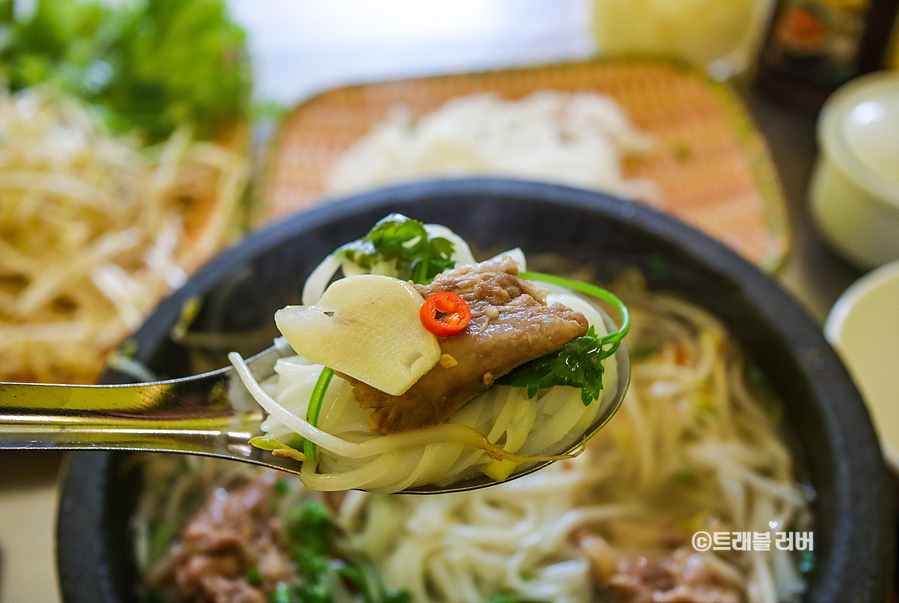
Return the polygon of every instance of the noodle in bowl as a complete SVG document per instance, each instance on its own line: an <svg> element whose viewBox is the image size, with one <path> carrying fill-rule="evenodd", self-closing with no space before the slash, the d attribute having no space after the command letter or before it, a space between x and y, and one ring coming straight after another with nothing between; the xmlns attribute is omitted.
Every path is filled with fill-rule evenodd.
<svg viewBox="0 0 899 603"><path fill-rule="evenodd" d="M798 568L808 569L809 558L773 547L766 551L698 552L689 546L690 533L699 530L774 534L769 522L795 530L810 530L812 490L796 481L791 455L772 416L778 402L760 394L746 379L744 359L720 322L697 306L669 296L647 293L638 274L629 273L614 288L634 310L633 348L641 351L633 366L633 382L622 406L622 412L588 443L586 453L511 482L476 491L421 497L377 495L352 491L333 505L334 518L341 531L336 543L348 556L372 562L388 587L410 592L413 601L427 603L481 603L504 591L521 601L590 602L598 589L618 594L649 587L652 571L620 569L641 559L657 572L680 558L685 568L670 579L685 592L696 596L720 593L719 602L738 601L742 592L750 602L798 601L807 586ZM535 403L508 387L497 387L459 410L453 419L479 425L472 417L493 411L488 423L500 428L511 404L521 404L521 422L541 425L545 432L554 430L552 407L563 407L569 388L559 388ZM458 463L462 445L429 444L421 449L394 452L376 463L390 462L390 470L416 478L432 468L442 476L447 463ZM278 398L308 399L310 385L295 385L302 379L314 383L320 367L288 358L279 368ZM357 432L365 428L364 412L344 415L354 405L349 392L339 388L328 411L350 427L324 423L321 428L331 433ZM154 513L163 502L149 494L138 525L149 541ZM356 470L322 478L329 487L371 472L364 464ZM278 503L284 514L314 493L295 487L292 504ZM209 479L213 483L242 482L235 475ZM527 442L535 452L542 442ZM429 455L428 446L435 446L439 454Z"/></svg>
<svg viewBox="0 0 899 603"><path fill-rule="evenodd" d="M196 327L240 330L265 321L290 298L284 275L310 274L317 260L391 210L446 224L481 247L493 244L500 249L519 243L528 251L529 268L562 274L562 270L540 264L542 252L554 251L569 260L565 270L595 263L602 283L619 273L611 287L631 308L633 324L628 343L632 361L631 387L618 415L590 441L586 453L508 483L477 491L437 496L403 496L361 493L333 496L308 491L295 480L274 489L271 513L289 520L287 510L312 501L324 501L336 526L335 546L347 563L367 560L387 587L409 592L413 601L486 601L500 593L521 601L602 601L639 582L640 568L671 568L687 587L710 585L749 601L880 600L886 593L892 545L886 484L873 436L856 392L815 328L771 282L716 244L656 213L597 194L560 187L504 181L461 181L407 186L368 194L338 206L323 207L248 241L244 256L221 257L218 267L252 266L254 280L230 286L218 326L202 315ZM138 534L154 534L160 517L184 524L190 499L215 493L223 484L236 493L255 481L230 464L189 461L194 470L189 479L160 478L168 487L162 511L145 489L138 511L127 499L120 455L75 455L60 510L60 571L66 603L80 603L129 585L128 557L109 543L130 543L125 517L137 517ZM700 532L814 532L814 558L788 551L699 551L691 546L690 535ZM161 336L138 332L139 358L155 368L176 349ZM209 273L178 296L206 296L217 281ZM142 467L147 487L159 479L164 463L156 460ZM138 558L153 565L151 539L137 538ZM335 603L355 598L354 587L343 584L332 591ZM259 317L248 323L248 292L258 296ZM797 359L812 346L821 361L813 367ZM101 525L103 537L84 536L84 525ZM648 281L648 292L627 268L637 268ZM87 504L87 489L103 499ZM754 377L759 371L768 377L768 388ZM277 398L278 384L262 384ZM780 414L793 433L782 434ZM294 279L292 300L301 299ZM675 290L673 297L650 291Z"/></svg>

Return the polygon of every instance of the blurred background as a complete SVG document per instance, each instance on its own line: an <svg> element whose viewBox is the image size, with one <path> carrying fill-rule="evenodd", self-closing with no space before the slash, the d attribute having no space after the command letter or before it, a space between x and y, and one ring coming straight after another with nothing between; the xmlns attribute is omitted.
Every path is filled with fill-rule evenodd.
<svg viewBox="0 0 899 603"><path fill-rule="evenodd" d="M105 365L127 366L128 354L114 352L160 299L220 249L254 228L342 193L352 158L387 152L382 139L366 151L356 143L404 110L413 124L455 97L486 92L514 100L545 89L602 92L616 101L629 126L653 142L617 145L610 163L615 178L583 181L560 174L469 164L470 173L510 173L609 190L674 214L726 242L779 280L823 328L843 291L870 271L899 259L899 99L896 0L415 0L146 0L103 4L73 0L0 1L0 77L7 82L0 105L0 381L94 382ZM0 602L57 602L53 539L58 476L65 459L60 453L1 451L0 456ZM413 168L359 179L359 187L416 177ZM832 120L837 141L815 137ZM877 427L891 436L899 427L889 416ZM425 173L466 174L457 162L445 171ZM838 345L839 324L827 330Z"/></svg>

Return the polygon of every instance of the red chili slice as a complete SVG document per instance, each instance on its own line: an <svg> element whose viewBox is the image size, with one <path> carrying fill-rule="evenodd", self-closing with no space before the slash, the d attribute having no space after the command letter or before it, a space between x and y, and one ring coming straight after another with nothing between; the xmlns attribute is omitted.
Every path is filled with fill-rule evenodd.
<svg viewBox="0 0 899 603"><path fill-rule="evenodd" d="M471 319L471 310L463 298L453 292L441 292L430 295L420 307L420 318L425 328L432 333L440 337L447 337L457 334L463 330Z"/></svg>

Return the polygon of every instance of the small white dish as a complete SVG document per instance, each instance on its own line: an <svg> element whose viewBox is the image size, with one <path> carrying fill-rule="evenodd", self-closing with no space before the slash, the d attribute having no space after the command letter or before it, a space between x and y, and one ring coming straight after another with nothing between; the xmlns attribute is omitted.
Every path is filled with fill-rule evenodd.
<svg viewBox="0 0 899 603"><path fill-rule="evenodd" d="M899 72L880 72L858 78L841 88L829 98L821 112L818 124L819 155L810 187L811 210L820 228L837 252L860 268L870 269L899 259Z"/></svg>
<svg viewBox="0 0 899 603"><path fill-rule="evenodd" d="M841 355L867 404L877 431L885 457L893 470L899 473L899 261L881 267L864 276L846 290L832 309L825 326L825 336Z"/></svg>

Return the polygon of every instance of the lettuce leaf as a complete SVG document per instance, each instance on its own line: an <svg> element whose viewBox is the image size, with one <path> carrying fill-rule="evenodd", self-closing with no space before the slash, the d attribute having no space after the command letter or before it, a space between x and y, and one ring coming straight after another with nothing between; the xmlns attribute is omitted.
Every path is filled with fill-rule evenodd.
<svg viewBox="0 0 899 603"><path fill-rule="evenodd" d="M145 0L113 6L99 1L59 0L37 0L34 12L27 19L16 19L11 0L0 0L0 74L13 91L40 85L59 94L74 96L94 106L114 133L142 131L149 142L164 140L181 124L192 123L197 138L213 139L247 118L249 114L251 79L243 31L228 19L224 0Z"/></svg>

